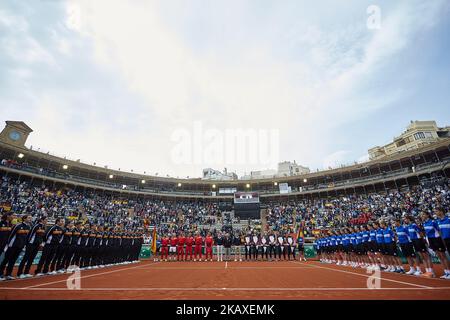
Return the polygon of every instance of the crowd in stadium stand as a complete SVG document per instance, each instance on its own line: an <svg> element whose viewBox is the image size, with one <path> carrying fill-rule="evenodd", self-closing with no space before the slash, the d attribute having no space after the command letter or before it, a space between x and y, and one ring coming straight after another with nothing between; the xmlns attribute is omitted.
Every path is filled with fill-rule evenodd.
<svg viewBox="0 0 450 320"><path fill-rule="evenodd" d="M431 211L434 207L439 206L443 207L448 212L450 208L450 196L449 179L446 183L426 188L420 185L414 186L409 191L396 191L383 195L379 194L363 195L351 195L329 200L323 199L297 201L289 204L271 204L268 219L269 225L275 230L281 230L294 223L305 222L304 231L306 235L313 236L313 231L322 228L337 228L346 226L366 224L369 220L374 220L384 217L390 219L399 218L405 215L417 216L422 211Z"/></svg>
<svg viewBox="0 0 450 320"><path fill-rule="evenodd" d="M53 222L59 218L65 218L66 223L70 221L92 224L114 231L118 227L132 234L143 233L151 226L155 226L160 237L172 234L197 232L204 237L209 231L216 240L220 230L215 230L217 222L223 222L223 216L216 203L189 201L160 201L135 198L122 198L100 192L78 191L68 188L54 190L49 186L37 186L24 181L18 181L5 175L1 177L0 196L0 214L13 212L19 216L29 215L35 221L43 218ZM226 236L231 233L241 237L248 234L262 236L267 231L286 237L296 232L301 225L303 235L307 237L351 226L365 225L369 222L377 221L381 218L391 222L409 216L415 218L424 212L433 213L435 208L441 208L447 216L450 208L450 179L446 179L443 183L427 187L417 185L406 191L393 191L387 194L352 195L331 199L310 199L284 203L268 203L267 230L252 230L250 226L244 228L240 234L229 230L222 233ZM337 261L327 256L326 261Z"/></svg>
<svg viewBox="0 0 450 320"><path fill-rule="evenodd" d="M126 227L135 228L141 228L148 225L157 226L161 232L182 230L187 231L196 230L198 225L209 227L201 232L205 232L214 226L221 218L221 212L216 204L190 201L186 202L181 201L177 202L119 198L109 195L87 191L81 192L66 188L62 190L53 190L47 186L30 186L28 182L20 182L3 176L1 182L0 204L8 205L13 212L30 214L34 216L63 217L70 217L74 219L88 219L92 222L100 224L122 224ZM303 200L281 204L277 203L269 203L269 213L267 217L268 228L275 231L283 231L303 223L305 236L313 236L313 231L323 228L334 228L362 224L381 217L398 218L407 214L416 216L422 211L431 211L437 204L447 210L450 208L450 198L449 179L446 183L426 188L419 185L413 186L410 190L401 192L397 191L384 195L379 194L363 195L351 195L333 199L328 199ZM5 211L4 205L0 211Z"/></svg>
<svg viewBox="0 0 450 320"><path fill-rule="evenodd" d="M47 186L31 186L28 182L13 180L3 175L1 182L0 191L0 213L7 207L9 211L23 214L27 213L36 216L46 216L52 219L58 217L86 220L97 224L108 225L123 224L125 228L142 229L146 226L158 226L160 232L182 230L186 231L197 225L214 225L218 219L217 215L219 211L216 204L204 204L200 202L170 202L128 199L119 198L108 195L91 192L81 192L66 188L62 190L54 190Z"/></svg>

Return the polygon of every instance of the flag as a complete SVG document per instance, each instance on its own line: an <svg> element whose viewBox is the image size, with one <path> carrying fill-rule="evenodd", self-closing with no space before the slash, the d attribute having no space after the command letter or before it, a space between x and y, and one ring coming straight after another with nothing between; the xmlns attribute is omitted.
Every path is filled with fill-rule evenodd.
<svg viewBox="0 0 450 320"><path fill-rule="evenodd" d="M156 232L156 228L154 228L153 231L152 242L152 246L151 250L153 254L156 254L157 247L156 244L157 237Z"/></svg>
<svg viewBox="0 0 450 320"><path fill-rule="evenodd" d="M302 228L299 228L297 236L297 240L299 238L304 238L304 234Z"/></svg>
<svg viewBox="0 0 450 320"><path fill-rule="evenodd" d="M298 231L297 232L297 236L296 240L297 239L301 237L303 238L304 236L303 231L305 224L304 220L301 221L301 222L297 224Z"/></svg>
<svg viewBox="0 0 450 320"><path fill-rule="evenodd" d="M303 229L304 231L305 223L303 219L298 227L297 239L300 238L304 238L304 234Z"/></svg>

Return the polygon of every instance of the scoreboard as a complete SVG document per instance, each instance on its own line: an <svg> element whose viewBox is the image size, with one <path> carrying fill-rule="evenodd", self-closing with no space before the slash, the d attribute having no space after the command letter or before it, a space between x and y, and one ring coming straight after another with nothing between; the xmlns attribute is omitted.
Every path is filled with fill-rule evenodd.
<svg viewBox="0 0 450 320"><path fill-rule="evenodd" d="M259 203L259 194L256 192L236 192L234 195L234 203Z"/></svg>
<svg viewBox="0 0 450 320"><path fill-rule="evenodd" d="M260 219L260 203L259 194L255 192L236 192L234 195L234 210L235 216L245 220L250 219Z"/></svg>

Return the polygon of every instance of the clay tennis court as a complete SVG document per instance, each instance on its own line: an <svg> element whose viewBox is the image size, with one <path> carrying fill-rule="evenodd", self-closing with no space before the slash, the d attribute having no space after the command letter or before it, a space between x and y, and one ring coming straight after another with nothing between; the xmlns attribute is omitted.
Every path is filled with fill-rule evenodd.
<svg viewBox="0 0 450 320"><path fill-rule="evenodd" d="M59 275L20 280L9 281L0 283L0 299L164 299L299 299L429 299L450 300L450 280L428 279L392 273L381 273L381 289L367 289L367 279L372 275L363 270L320 263L316 261L300 262L295 261L269 262L159 262L144 260L139 263L108 268L80 271L80 290L69 290L66 283L70 274Z"/></svg>

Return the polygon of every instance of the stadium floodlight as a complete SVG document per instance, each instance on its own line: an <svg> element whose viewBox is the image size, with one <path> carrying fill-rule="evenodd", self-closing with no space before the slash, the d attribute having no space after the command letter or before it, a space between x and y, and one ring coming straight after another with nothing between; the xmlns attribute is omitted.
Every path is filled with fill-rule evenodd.
<svg viewBox="0 0 450 320"><path fill-rule="evenodd" d="M109 176L110 179L113 179L114 177L111 173Z"/></svg>
<svg viewBox="0 0 450 320"><path fill-rule="evenodd" d="M277 186L278 184L278 182L274 182L274 186Z"/></svg>
<svg viewBox="0 0 450 320"><path fill-rule="evenodd" d="M141 183L144 184L147 182L145 180L141 180Z"/></svg>
<svg viewBox="0 0 450 320"><path fill-rule="evenodd" d="M247 183L246 186L246 188L250 188L250 184Z"/></svg>
<svg viewBox="0 0 450 320"><path fill-rule="evenodd" d="M24 156L24 154L23 153L19 153L18 156L18 158L22 159Z"/></svg>
<svg viewBox="0 0 450 320"><path fill-rule="evenodd" d="M212 188L215 189L216 187L215 183L214 185L213 183Z"/></svg>
<svg viewBox="0 0 450 320"><path fill-rule="evenodd" d="M182 184L180 183L178 183L178 187L181 187Z"/></svg>
<svg viewBox="0 0 450 320"><path fill-rule="evenodd" d="M307 183L307 179L305 177L303 180L304 183Z"/></svg>
<svg viewBox="0 0 450 320"><path fill-rule="evenodd" d="M62 166L63 170L67 170L68 168L68 164L67 166L66 164Z"/></svg>

